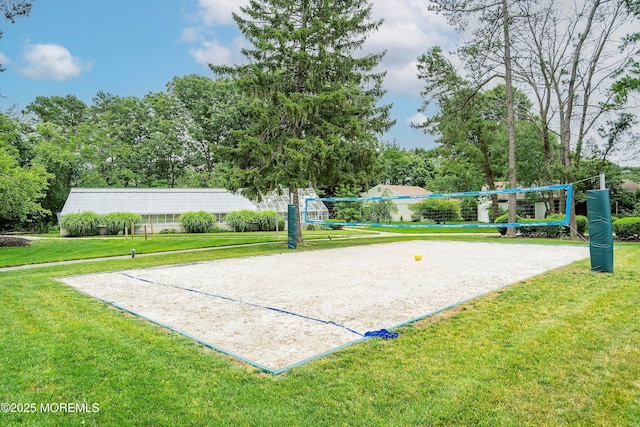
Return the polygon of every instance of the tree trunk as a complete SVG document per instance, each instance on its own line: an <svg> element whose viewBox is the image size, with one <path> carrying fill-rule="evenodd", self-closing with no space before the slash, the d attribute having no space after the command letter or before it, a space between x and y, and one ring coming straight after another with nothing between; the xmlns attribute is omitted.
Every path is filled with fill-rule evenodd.
<svg viewBox="0 0 640 427"><path fill-rule="evenodd" d="M512 80L512 73L510 33L509 34L510 18L507 0L502 0L503 18L504 42L505 83L506 95L507 123L509 144L508 155L508 175L510 188L517 188L516 167L516 151L515 128L514 106ZM516 194L513 193L509 195L509 222L512 223L516 222L517 213L516 206ZM507 237L515 237L517 230L513 227L509 227L506 232Z"/></svg>
<svg viewBox="0 0 640 427"><path fill-rule="evenodd" d="M483 161L483 165L485 176L486 182L489 190L495 190L495 182L492 169L491 170L489 155L487 147L483 145L481 149ZM499 207L498 198L496 194L491 195L492 205L492 220L495 220L499 215Z"/></svg>

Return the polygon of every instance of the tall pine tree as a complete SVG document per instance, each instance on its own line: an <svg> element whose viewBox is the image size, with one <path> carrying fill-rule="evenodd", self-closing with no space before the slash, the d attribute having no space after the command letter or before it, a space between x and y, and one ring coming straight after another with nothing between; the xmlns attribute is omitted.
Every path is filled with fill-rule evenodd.
<svg viewBox="0 0 640 427"><path fill-rule="evenodd" d="M226 158L232 162L231 186L244 189L247 195L256 197L268 191L288 188L294 204L299 206L297 189L311 185L331 187L362 182L374 167L380 137L393 123L388 114L390 107L377 104L384 92L381 86L384 73L374 71L384 54L361 54L361 48L368 35L377 29L382 22L371 20L371 6L367 0L251 0L249 6L241 8L241 14L234 14L233 18L252 47L242 51L249 63L237 67L210 66L219 75L232 76L243 91L251 100L248 111L250 127L235 132L235 138L225 149ZM298 215L298 240L301 241L300 220Z"/></svg>

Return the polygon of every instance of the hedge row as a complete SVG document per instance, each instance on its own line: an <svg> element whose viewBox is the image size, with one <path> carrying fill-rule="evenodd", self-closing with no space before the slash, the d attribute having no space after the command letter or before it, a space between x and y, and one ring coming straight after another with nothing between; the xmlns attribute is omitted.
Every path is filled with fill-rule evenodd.
<svg viewBox="0 0 640 427"><path fill-rule="evenodd" d="M107 234L116 235L124 231L125 227L129 227L132 222L136 225L140 225L143 221L141 216L136 214L123 212L111 213L104 215L99 215L93 212L84 212L75 214L68 214L62 217L62 221L61 226L66 229L70 236L76 237L81 236L98 235L100 226L106 226Z"/></svg>
<svg viewBox="0 0 640 427"><path fill-rule="evenodd" d="M276 231L276 217L278 221L277 224L279 230L283 230L285 225L285 221L277 215L275 211L270 210L257 212L248 210L244 210L240 211L232 212L226 215L226 222L235 232L258 231Z"/></svg>
<svg viewBox="0 0 640 427"><path fill-rule="evenodd" d="M637 240L640 235L640 217L628 217L613 221L613 230L617 238L623 240Z"/></svg>
<svg viewBox="0 0 640 427"><path fill-rule="evenodd" d="M532 237L540 237L555 238L569 235L569 225L547 226L536 226L535 223L551 221L560 221L565 218L565 214L556 214L541 220L535 219L523 218L519 216L516 217L516 221L520 223L532 224L530 227L529 225L520 227L520 232L523 236ZM584 235L587 229L588 222L585 216L577 215L576 220L577 231L579 235ZM508 214L505 214L498 217L493 223L508 223ZM507 228L499 227L498 231L501 235L505 235Z"/></svg>
<svg viewBox="0 0 640 427"><path fill-rule="evenodd" d="M424 219L433 221L438 223L443 222L459 221L461 218L460 202L456 200L440 199L425 199L425 200L409 205L409 210L420 220Z"/></svg>
<svg viewBox="0 0 640 427"><path fill-rule="evenodd" d="M118 235L133 222L136 226L143 222L142 216L136 214L123 212L101 215L91 212L84 212L76 214L68 214L63 217L61 226L67 230L71 237L97 235L101 226L105 226L108 235ZM276 217L278 229L283 230L285 226L285 221L277 215L275 211L265 211L257 212L245 210L227 214L226 221L234 231L242 232L247 231L276 231ZM217 232L222 230L217 224L216 215L203 211L188 212L181 215L179 220L187 233L196 233Z"/></svg>
<svg viewBox="0 0 640 427"><path fill-rule="evenodd" d="M225 222L236 232L257 231L276 231L276 219L277 215L275 211L262 211L258 212L247 210L243 210L227 213ZM185 213L180 216L180 220L186 232L191 233L217 232L222 230L217 225L216 218L213 214L202 211ZM284 220L278 217L278 226L280 230L284 229L285 224Z"/></svg>

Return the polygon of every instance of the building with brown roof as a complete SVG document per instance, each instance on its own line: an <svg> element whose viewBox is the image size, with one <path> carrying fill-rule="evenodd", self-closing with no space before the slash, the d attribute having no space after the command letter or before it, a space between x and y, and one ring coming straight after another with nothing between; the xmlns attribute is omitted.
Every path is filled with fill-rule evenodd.
<svg viewBox="0 0 640 427"><path fill-rule="evenodd" d="M410 196L420 196L433 194L421 187L415 186L392 185L380 184L372 188L366 192L361 194L361 197L387 197ZM392 221L411 221L411 212L408 205L421 201L418 197L413 199L400 199L392 200L398 209L398 212L392 214Z"/></svg>

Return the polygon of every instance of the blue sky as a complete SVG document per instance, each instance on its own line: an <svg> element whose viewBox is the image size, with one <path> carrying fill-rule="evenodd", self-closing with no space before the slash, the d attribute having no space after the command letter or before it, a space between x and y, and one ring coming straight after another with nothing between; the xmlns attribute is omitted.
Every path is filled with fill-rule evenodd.
<svg viewBox="0 0 640 427"><path fill-rule="evenodd" d="M74 95L88 104L99 90L117 95L141 97L150 92L164 91L167 83L175 76L182 76L195 73L213 77L206 63L233 64L243 61L240 49L246 43L231 18L231 13L248 0L34 0L31 15L17 19L14 25L3 19L0 24L4 34L0 42L0 60L6 69L0 76L0 93L7 98L0 100L0 109L5 110L16 103L21 110L38 96ZM385 22L377 32L370 37L364 48L366 52L388 51L381 67L388 72L384 87L389 91L384 101L394 103L392 113L397 123L384 139L406 148L418 147L429 148L434 146L432 137L410 127L409 122L421 119L417 110L421 103L419 94L421 85L416 76L416 60L419 55L435 44L447 46L451 42L452 34L443 19L426 10L426 1L406 1L372 0L375 18L384 18Z"/></svg>

